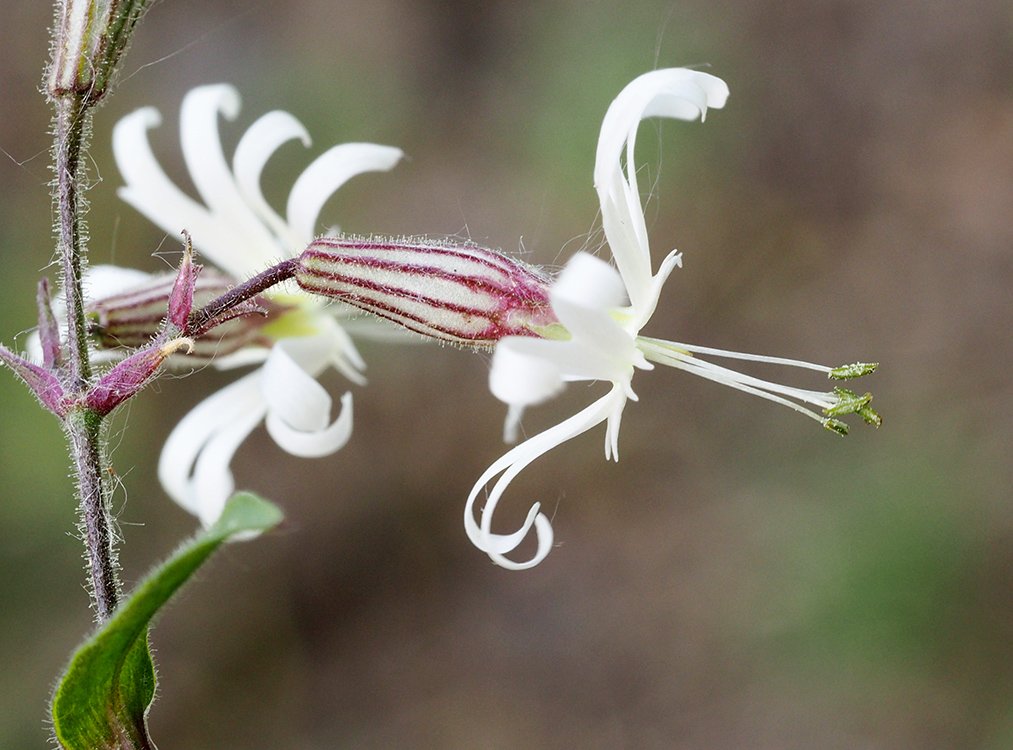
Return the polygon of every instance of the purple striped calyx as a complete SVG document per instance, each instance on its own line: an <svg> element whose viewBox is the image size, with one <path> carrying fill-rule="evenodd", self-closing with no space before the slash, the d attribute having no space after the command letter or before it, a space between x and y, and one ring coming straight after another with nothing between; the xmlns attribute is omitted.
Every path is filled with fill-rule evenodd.
<svg viewBox="0 0 1013 750"><path fill-rule="evenodd" d="M168 306L170 322L182 329L191 308L195 309L228 292L236 283L232 278L206 267L198 274L185 264L180 272L156 275L141 284L120 293L89 301L86 312L89 333L98 347L104 349L127 348L144 348L161 330ZM261 329L270 321L268 315L247 315L251 308L244 307L209 331L194 331L194 347L189 356L198 359L208 359L233 353L248 345L261 343ZM258 297L255 306L270 312L280 311L281 306ZM179 280L185 275L187 284L182 285Z"/></svg>
<svg viewBox="0 0 1013 750"><path fill-rule="evenodd" d="M455 244L410 238L319 237L299 256L294 278L303 291L335 299L398 324L424 336L472 347L490 347L506 336L542 336L549 327L558 323L549 301L550 278L537 269L507 255L470 243Z"/></svg>

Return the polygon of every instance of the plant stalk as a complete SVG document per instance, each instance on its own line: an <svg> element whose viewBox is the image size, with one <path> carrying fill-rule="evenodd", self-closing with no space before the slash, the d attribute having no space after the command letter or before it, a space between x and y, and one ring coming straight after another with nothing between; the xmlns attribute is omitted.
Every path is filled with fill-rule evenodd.
<svg viewBox="0 0 1013 750"><path fill-rule="evenodd" d="M74 464L79 499L80 527L84 538L89 577L89 588L93 601L97 621L102 622L109 618L118 605L120 590L114 534L109 509L108 484L104 475L105 455L101 432L101 416L87 410L73 410L66 420L66 430Z"/></svg>
<svg viewBox="0 0 1013 750"><path fill-rule="evenodd" d="M68 396L78 404L90 386L92 375L85 322L82 273L86 260L82 212L84 207L82 162L90 125L90 107L81 95L69 93L54 98L55 118L53 131L55 172L54 189L58 252L60 256L67 313L66 372ZM81 530L84 538L90 590L97 621L104 622L116 608L119 597L118 567L108 499L108 488L102 472L106 463L101 415L79 408L72 410L65 420L65 427L77 484Z"/></svg>
<svg viewBox="0 0 1013 750"><path fill-rule="evenodd" d="M55 113L54 135L55 165L54 199L57 218L58 250L60 255L68 319L68 354L67 361L70 390L76 395L84 392L91 377L82 288L82 272L84 255L81 187L82 183L81 166L90 117L89 109L77 95L70 94L54 99Z"/></svg>

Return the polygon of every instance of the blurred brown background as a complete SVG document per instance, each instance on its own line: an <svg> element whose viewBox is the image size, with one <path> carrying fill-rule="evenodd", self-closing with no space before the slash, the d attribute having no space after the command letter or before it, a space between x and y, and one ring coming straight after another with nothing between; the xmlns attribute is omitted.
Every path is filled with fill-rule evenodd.
<svg viewBox="0 0 1013 750"><path fill-rule="evenodd" d="M521 574L496 569L468 543L460 523L464 499L475 478L500 452L501 407L486 391L487 358L447 348L364 346L371 385L356 391L356 435L344 452L316 462L289 458L260 431L235 461L239 483L282 502L289 520L280 533L225 550L168 610L154 633L162 681L150 724L161 748L987 748L1013 747L1010 323L1013 89L1009 6L1000 0L883 3L816 0L717 2L413 2L390 0L256 2L177 0L157 4L140 28L121 88L95 119L90 222L93 260L158 270L175 261L178 245L118 200L109 140L115 119L142 105L157 104L167 120L156 136L162 159L178 161L177 112L182 93L198 84L230 80L245 97L239 124L222 128L230 142L262 112L280 107L301 118L315 138L311 156L340 141L363 140L399 145L411 156L393 174L355 179L328 207L326 217L349 231L469 236L558 266L595 231L597 203L591 184L595 139L606 106L625 83L654 66L703 65L729 82L733 97L702 126L650 125L642 132L642 160L657 183L648 210L656 260L673 245L684 251L685 268L673 277L648 333L714 346L823 361L881 360L884 368L868 382L886 421L879 433L859 427L844 441L783 409L669 370L638 375L639 402L626 411L618 466L603 462L601 428L546 456L525 473L504 502L520 514L535 496L554 510L558 547L538 569ZM90 627L62 435L8 374L1 376L0 748L45 748L47 694L69 651ZM50 266L48 111L38 92L51 12L47 4L6 1L0 53L0 234L6 290L0 299L3 341L21 344L33 322L33 284ZM112 435L125 580L132 583L195 527L166 497L152 476L161 441L184 412L228 378L208 373L187 379L165 377L118 418ZM532 433L592 398L582 384L525 419ZM277 200L310 156L290 145L266 173ZM336 376L326 382L337 396L347 386Z"/></svg>

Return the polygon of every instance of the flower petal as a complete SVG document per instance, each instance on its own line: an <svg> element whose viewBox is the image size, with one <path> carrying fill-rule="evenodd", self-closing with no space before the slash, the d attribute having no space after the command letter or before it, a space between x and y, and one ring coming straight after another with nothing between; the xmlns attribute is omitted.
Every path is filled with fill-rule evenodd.
<svg viewBox="0 0 1013 750"><path fill-rule="evenodd" d="M153 275L139 270L110 265L90 265L81 278L85 301L93 301L123 293L148 281Z"/></svg>
<svg viewBox="0 0 1013 750"><path fill-rule="evenodd" d="M653 71L640 76L625 87L611 104L602 123L597 150L594 174L594 181L601 205L603 228L635 309L645 307L650 293L651 265L649 246L637 182L634 156L636 135L640 122L645 118L656 116L687 120L705 117L708 107L721 108L728 97L728 87L720 78L697 71L678 68ZM622 159L625 144L626 168L624 174Z"/></svg>
<svg viewBox="0 0 1013 750"><path fill-rule="evenodd" d="M635 315L630 322L632 329L638 332L648 322L655 312L663 286L674 269L682 267L682 256L679 251L673 250L665 258L660 265L657 273L652 278L647 295L640 308L634 311Z"/></svg>
<svg viewBox="0 0 1013 750"><path fill-rule="evenodd" d="M260 372L256 370L227 386L200 403L181 420L169 435L161 454L158 467L158 476L166 492L180 505L206 522L213 522L233 487L229 464L239 445L266 414L266 405L261 397L259 388ZM200 479L196 478L198 463Z"/></svg>
<svg viewBox="0 0 1013 750"><path fill-rule="evenodd" d="M522 337L509 337L500 342L494 351L489 381L490 389L495 397L509 405L523 407L539 404L553 397L563 390L564 382L559 365L549 356L566 344L562 342L533 341ZM547 345L539 347L530 347L531 343Z"/></svg>
<svg viewBox="0 0 1013 750"><path fill-rule="evenodd" d="M262 116L245 132L237 146L233 159L233 169L238 187L245 200L261 219L281 240L288 250L295 251L301 249L299 241L291 236L291 231L283 218L271 208L263 195L260 183L262 171L268 160L279 147L290 140L299 139L306 148L312 144L306 128L291 114L281 111L273 111Z"/></svg>
<svg viewBox="0 0 1013 750"><path fill-rule="evenodd" d="M366 385L366 380L362 373L366 367L366 363L357 349L350 334L331 317L326 318L332 341L332 351L330 362L339 372L354 383L361 386Z"/></svg>
<svg viewBox="0 0 1013 750"><path fill-rule="evenodd" d="M214 368L223 371L254 365L260 365L269 357L270 349L260 346L249 345L229 354L221 356L215 356L211 363Z"/></svg>
<svg viewBox="0 0 1013 750"><path fill-rule="evenodd" d="M281 416L288 425L295 429L308 432L324 429L330 421L331 398L327 392L314 378L324 367L313 367L314 362L302 356L303 351L294 345L296 340L290 339L276 343L262 368L261 392L269 411ZM300 356L306 364L299 363L290 351Z"/></svg>
<svg viewBox="0 0 1013 750"><path fill-rule="evenodd" d="M527 440L506 453L486 470L475 484L467 500L464 517L465 529L473 544L486 553L497 565L514 570L527 569L540 563L551 550L553 536L551 524L546 516L540 512L537 504L533 506L520 529L510 534L498 534L491 531L492 517L503 494L516 475L541 455L604 421L613 410L617 389L613 389L610 393L561 423ZM536 553L526 561L516 562L504 556L517 548L533 527L537 537ZM474 505L480 493L494 477L501 474L488 495L480 520L476 522Z"/></svg>
<svg viewBox="0 0 1013 750"><path fill-rule="evenodd" d="M235 482L230 467L231 461L239 447L263 418L262 411L240 415L214 434L203 447L195 462L193 478L190 488L193 511L205 527L211 526L218 520L227 501L235 491Z"/></svg>
<svg viewBox="0 0 1013 750"><path fill-rule="evenodd" d="M606 310L623 306L629 302L621 276L606 262L586 252L577 252L568 262L552 286L553 293L575 304Z"/></svg>
<svg viewBox="0 0 1013 750"><path fill-rule="evenodd" d="M222 84L197 87L188 92L181 105L180 124L181 147L188 170L198 192L222 229L212 238L203 238L193 231L194 244L221 268L239 278L269 263L279 255L278 243L245 200L223 154L218 127L219 114L232 121L240 111L240 96L232 86Z"/></svg>
<svg viewBox="0 0 1013 750"><path fill-rule="evenodd" d="M328 335L304 339L287 339L276 344L264 365L261 386L264 398L268 405L266 428L279 447L294 455L302 457L321 457L335 452L346 444L352 432L352 414L351 393L346 393L342 398L342 411L334 422L330 423L331 397L315 378L331 361L336 340Z"/></svg>
<svg viewBox="0 0 1013 750"><path fill-rule="evenodd" d="M309 431L294 429L279 412L269 411L265 423L268 433L282 449L292 455L305 458L315 458L330 455L343 448L352 435L353 422L352 393L346 392L341 399L342 409L337 419L324 429Z"/></svg>
<svg viewBox="0 0 1013 750"><path fill-rule="evenodd" d="M312 241L317 232L317 219L324 204L342 185L354 176L371 171L388 171L402 158L403 152L397 148L367 143L350 143L334 146L313 161L299 177L291 190L287 205L287 218L293 237L299 241L299 245L305 245ZM297 252L304 248L297 245L293 250Z"/></svg>
<svg viewBox="0 0 1013 750"><path fill-rule="evenodd" d="M504 420L503 441L508 444L514 444L517 440L521 422L525 408L525 406L511 403L508 407L507 414Z"/></svg>
<svg viewBox="0 0 1013 750"><path fill-rule="evenodd" d="M114 158L126 184L118 190L119 197L132 206L168 234L175 235L185 228L201 241L215 243L220 230L218 225L206 208L181 191L167 176L152 152L147 133L148 129L159 125L162 121L156 109L150 107L137 110L118 121L114 128L112 142Z"/></svg>
<svg viewBox="0 0 1013 750"><path fill-rule="evenodd" d="M542 340L526 337L508 337L499 342L494 353L490 375L490 389L497 398L512 406L526 407L540 403L558 394L568 380L605 380L625 383L631 379L633 365L639 366L643 356L636 348L635 339L613 319L610 310L626 301L621 279L615 269L600 259L585 253L577 253L566 266L550 292L554 312L571 336L569 341ZM510 420L505 431L508 435L513 433Z"/></svg>
<svg viewBox="0 0 1013 750"><path fill-rule="evenodd" d="M605 460L619 461L618 442L622 415L628 398L636 399L629 388L622 389L617 385L609 395L611 399L610 406L606 421L605 444Z"/></svg>

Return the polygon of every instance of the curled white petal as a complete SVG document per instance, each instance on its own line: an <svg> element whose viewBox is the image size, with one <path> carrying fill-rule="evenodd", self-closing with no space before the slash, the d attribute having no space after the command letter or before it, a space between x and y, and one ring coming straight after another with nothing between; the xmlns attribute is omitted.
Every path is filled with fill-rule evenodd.
<svg viewBox="0 0 1013 750"><path fill-rule="evenodd" d="M601 189L609 185L609 177L621 169L620 158L624 145L629 146L631 141L635 142L636 133L641 121L651 117L664 117L689 121L705 118L708 108L722 108L729 94L727 84L721 79L709 74L684 68L672 68L652 71L641 75L628 84L612 102L603 119L596 153L595 172L595 185ZM636 187L634 163L630 159L626 164L630 185Z"/></svg>
<svg viewBox="0 0 1013 750"><path fill-rule="evenodd" d="M198 87L187 93L181 106L180 123L181 148L190 175L199 194L228 237L217 236L214 246L193 233L196 245L218 265L238 277L245 275L241 269L257 268L268 263L279 254L278 243L243 196L223 152L218 130L219 114L232 121L238 115L240 107L239 95L231 85L219 84Z"/></svg>
<svg viewBox="0 0 1013 750"><path fill-rule="evenodd" d="M720 78L701 72L680 68L653 71L640 76L625 87L611 104L602 123L596 155L594 183L600 199L603 228L635 309L646 308L651 284L651 263L649 246L637 181L634 155L637 130L642 119L657 116L688 120L705 117L707 109L723 107L728 95L727 85ZM625 145L626 168L624 173L622 157Z"/></svg>
<svg viewBox="0 0 1013 750"><path fill-rule="evenodd" d="M262 116L245 132L236 148L233 160L233 171L242 196L259 217L281 240L288 250L294 252L300 250L299 243L284 220L269 204L263 195L260 182L263 169L269 159L281 145L291 140L299 140L306 148L312 144L306 128L292 115L283 111L273 111Z"/></svg>
<svg viewBox="0 0 1013 750"><path fill-rule="evenodd" d="M158 472L159 480L171 498L206 524L213 523L232 490L233 485L229 465L238 446L266 414L266 406L259 394L259 371L248 374L209 397L195 407L174 428L166 442L159 459ZM200 463L200 480L196 481L198 464ZM208 456L201 456L210 448Z"/></svg>
<svg viewBox="0 0 1013 750"><path fill-rule="evenodd" d="M314 378L320 369L312 367L313 361L302 359L310 369L306 369L292 356L301 354L299 349L291 344L296 340L285 340L275 344L262 369L261 392L270 412L280 415L292 428L306 432L319 431L328 425L332 400L328 393Z"/></svg>
<svg viewBox="0 0 1013 750"><path fill-rule="evenodd" d="M227 501L235 491L235 481L230 467L231 461L238 449L263 418L263 413L257 410L238 416L212 435L204 445L194 465L193 477L190 486L190 501L193 511L205 527L213 525L219 518Z"/></svg>
<svg viewBox="0 0 1013 750"><path fill-rule="evenodd" d="M341 412L336 420L322 429L309 431L292 428L281 413L273 411L268 412L265 423L268 433L281 448L292 455L305 458L315 458L330 455L343 448L352 435L353 422L352 393L346 392L341 398Z"/></svg>
<svg viewBox="0 0 1013 750"><path fill-rule="evenodd" d="M222 236L220 223L214 220L209 211L179 189L168 177L153 154L148 138L148 129L160 125L160 114L154 108L142 108L119 120L114 128L112 142L114 158L126 184L117 191L119 196L168 234L175 235L185 228L202 243L208 242L214 245L228 240ZM204 244L198 244L199 249L204 249Z"/></svg>
<svg viewBox="0 0 1013 750"><path fill-rule="evenodd" d="M465 507L464 522L469 539L498 565L513 570L527 569L541 563L551 550L553 538L551 523L535 504L519 530L509 534L494 533L491 529L493 515L503 494L517 475L538 457L606 420L613 407L616 388L608 394L568 419L514 447L495 462L482 474L470 493ZM533 528L536 534L537 547L533 557L519 563L505 556L520 545ZM496 476L501 474L492 487L481 511L480 521L476 521L475 503L482 491Z"/></svg>
<svg viewBox="0 0 1013 750"><path fill-rule="evenodd" d="M366 385L366 379L362 373L366 368L366 363L357 349L352 338L344 327L335 322L333 318L327 316L325 330L329 333L331 344L329 362L334 367L343 375L354 383L361 386Z"/></svg>
<svg viewBox="0 0 1013 750"><path fill-rule="evenodd" d="M287 219L293 235L303 245L309 244L317 233L316 224L320 211L330 196L354 176L370 171L388 171L396 165L403 155L401 150L393 147L367 143L349 143L332 147L314 160L298 178L291 191L287 205ZM301 251L303 247L296 247L295 251Z"/></svg>
<svg viewBox="0 0 1013 750"><path fill-rule="evenodd" d="M279 446L291 454L303 457L321 457L337 451L347 443L352 431L351 393L346 393L342 398L342 411L333 424L330 420L332 401L326 390L314 379L323 366L315 348L297 340L287 340L278 343L273 349L262 370L261 391L268 408L266 424L269 433Z"/></svg>

